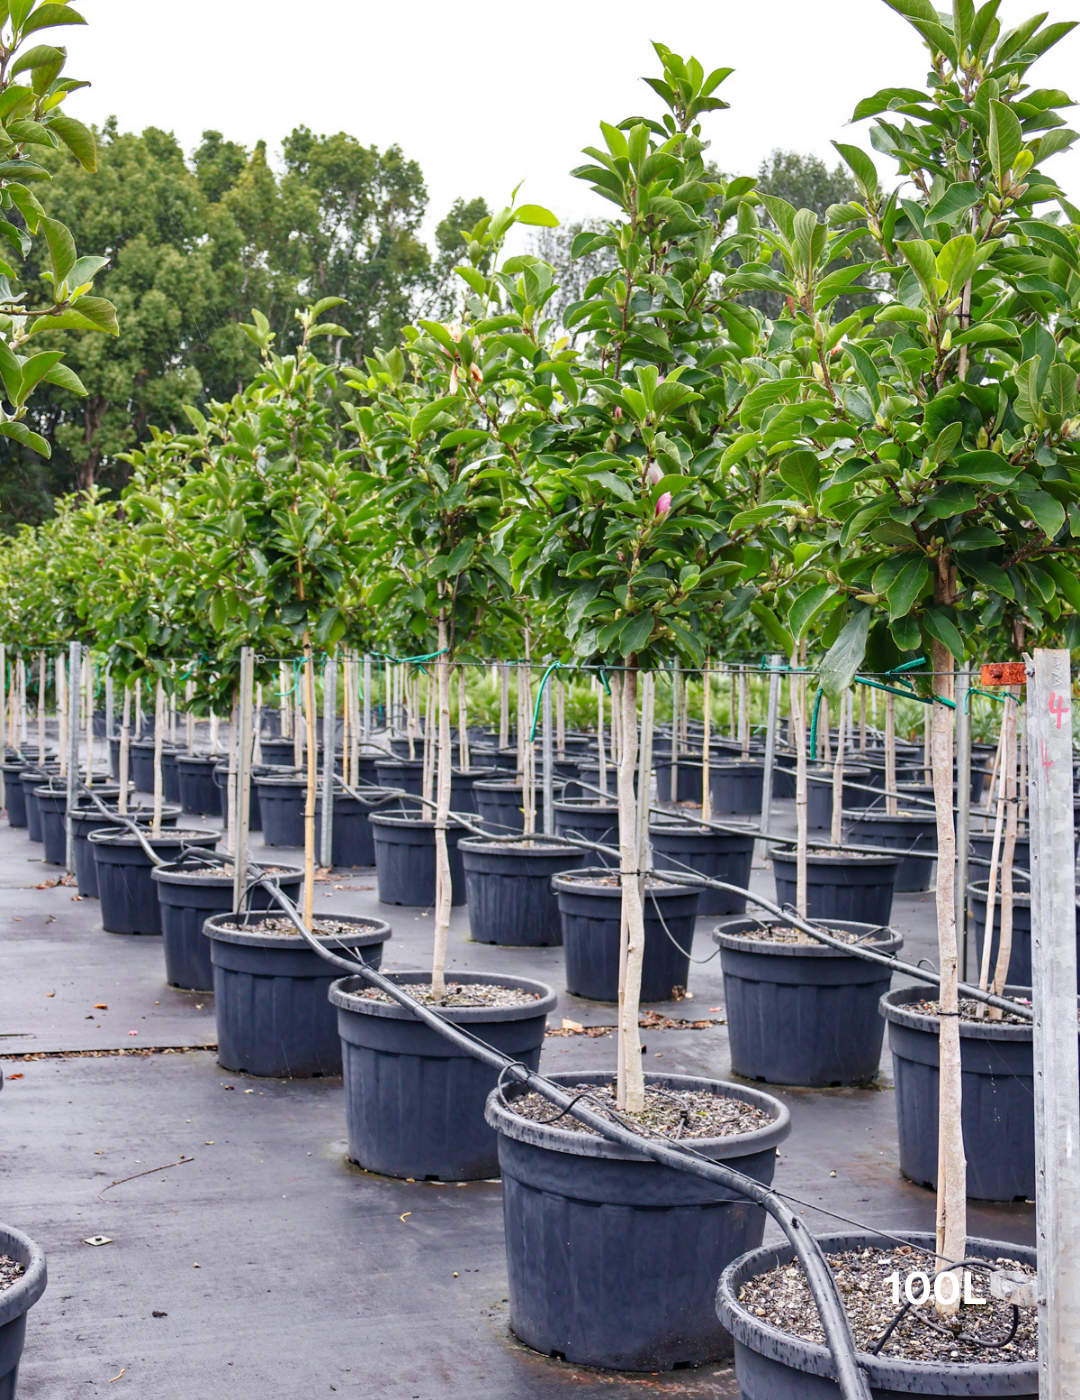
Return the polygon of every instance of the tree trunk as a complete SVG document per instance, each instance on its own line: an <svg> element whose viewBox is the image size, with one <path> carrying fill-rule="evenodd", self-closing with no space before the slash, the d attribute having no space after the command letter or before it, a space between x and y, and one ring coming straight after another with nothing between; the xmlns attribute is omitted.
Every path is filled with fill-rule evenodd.
<svg viewBox="0 0 1080 1400"><path fill-rule="evenodd" d="M45 721L47 680L46 675L46 653L42 649L39 653L38 708L37 720L38 734L38 764L45 764L45 738L46 728Z"/></svg>
<svg viewBox="0 0 1080 1400"><path fill-rule="evenodd" d="M58 723L59 761L59 773L62 778L67 776L68 737L68 715L66 658L59 653L54 663L54 682L55 686ZM21 663L21 675L22 711L25 723L26 697L26 666Z"/></svg>
<svg viewBox="0 0 1080 1400"><path fill-rule="evenodd" d="M795 803L796 827L796 910L800 917L806 918L808 905L807 880L807 738L805 724L806 678L799 670L797 657L793 657L790 685L791 709L790 726L796 759L796 790Z"/></svg>
<svg viewBox="0 0 1080 1400"><path fill-rule="evenodd" d="M989 989L992 933L995 918L1001 847L1005 812L1006 788L1003 782L998 784L995 821L987 886L986 918L983 945L980 963L979 985L982 990ZM1015 715L1007 702L1002 714L1001 727L995 760L995 776L1002 771L1002 756L1011 750L1009 736L1015 725ZM980 1004L977 1014L981 1017L987 1008Z"/></svg>
<svg viewBox="0 0 1080 1400"><path fill-rule="evenodd" d="M605 739L605 722L604 687L598 675L594 680L597 693L597 729L599 776L599 787L603 793L607 793L607 761Z"/></svg>
<svg viewBox="0 0 1080 1400"><path fill-rule="evenodd" d="M308 928L312 928L315 867L315 816L317 773L316 704L313 658L309 635L305 629L303 637L304 730L307 760L304 823L305 849L304 921Z"/></svg>
<svg viewBox="0 0 1080 1400"><path fill-rule="evenodd" d="M839 722L837 746L832 777L832 792L831 841L834 845L840 845L842 836L844 761L847 709L842 693L839 710Z"/></svg>
<svg viewBox="0 0 1080 1400"><path fill-rule="evenodd" d="M967 1239L966 1198L966 1168L961 1119L961 1050L958 991L958 957L955 911L955 831L953 815L953 721L951 708L940 702L931 707L930 743L937 830L937 873L936 896L940 980L939 1057L939 1149L937 1195L937 1248L939 1269L965 1256ZM932 650L934 694L944 699L953 699L953 659L947 648L935 640ZM958 1311L960 1290L958 1286L956 1303L939 1303L936 1308L941 1315L951 1315Z"/></svg>
<svg viewBox="0 0 1080 1400"><path fill-rule="evenodd" d="M644 1082L640 1033L638 1024L644 939L642 884L639 874L640 857L637 803L634 787L638 748L637 715L637 669L631 665L622 674L619 698L620 714L620 748L618 774L619 833L622 923L624 927L625 973L619 987L619 1076L617 1086L617 1107L633 1113L644 1110ZM647 775L641 774L641 800L647 802Z"/></svg>
<svg viewBox="0 0 1080 1400"><path fill-rule="evenodd" d="M1006 715L1009 720L1009 731L1004 753L1006 822L1001 879L1001 923L998 954L992 989L996 995L1001 996L1006 982L1012 947L1014 907L1013 871L1019 808L1017 787L1016 736L1017 707L1020 701L1019 688L1009 688L1010 699L1006 701ZM984 937L987 946L991 942L992 920L988 920ZM1001 1009L991 1007L990 1020L1001 1020Z"/></svg>
<svg viewBox="0 0 1080 1400"><path fill-rule="evenodd" d="M896 793L896 745L895 722L895 697L889 692L885 698L885 764L886 814L891 817L897 815L898 808L896 795L887 795Z"/></svg>
<svg viewBox="0 0 1080 1400"><path fill-rule="evenodd" d="M459 767L466 772L470 770L470 758L468 732L468 707L466 685L466 672L464 666L458 665L458 753Z"/></svg>
<svg viewBox="0 0 1080 1400"><path fill-rule="evenodd" d="M94 705L93 664L90 652L86 651L84 664L85 686L85 727L86 749L86 782L88 787L92 785L93 767L93 723Z"/></svg>
<svg viewBox="0 0 1080 1400"><path fill-rule="evenodd" d="M499 747L505 750L509 745L509 663L504 662L499 665L500 681L499 741Z"/></svg>
<svg viewBox="0 0 1080 1400"><path fill-rule="evenodd" d="M711 702L711 675L708 658L704 664L702 680L703 698L703 740L702 763L702 821L708 821L712 818L710 767L711 718L710 708Z"/></svg>
<svg viewBox="0 0 1080 1400"><path fill-rule="evenodd" d="M555 679L556 725L556 747L559 760L565 759L565 685L561 679Z"/></svg>
<svg viewBox="0 0 1080 1400"><path fill-rule="evenodd" d="M124 691L119 749L118 778L119 783L118 812L126 814L128 808L128 791L130 744L131 692L130 686L125 685Z"/></svg>
<svg viewBox="0 0 1080 1400"><path fill-rule="evenodd" d="M438 648L440 652L436 667L438 698L438 751L435 829L436 869L435 918L432 976L432 995L439 1002L445 997L445 975L452 896L452 882L446 835L451 792L450 660L447 654L448 642L448 625L445 611L440 614L438 624Z"/></svg>
<svg viewBox="0 0 1080 1400"><path fill-rule="evenodd" d="M744 666L739 670L739 723L741 751L741 755L744 760L748 760L750 756L750 737L751 733L749 695L749 676Z"/></svg>
<svg viewBox="0 0 1080 1400"><path fill-rule="evenodd" d="M155 838L160 837L163 799L163 773L162 758L166 719L164 688L160 676L155 681L154 751L153 762L153 799L152 834Z"/></svg>
<svg viewBox="0 0 1080 1400"><path fill-rule="evenodd" d="M427 802L434 802L438 726L437 721L437 701L435 671L430 671L427 676L425 718L425 728L423 748L422 795ZM431 808L425 808L424 815L428 814Z"/></svg>
<svg viewBox="0 0 1080 1400"><path fill-rule="evenodd" d="M279 664L279 726L282 739L291 737L289 692L287 688L288 678L288 669L287 664L283 660Z"/></svg>

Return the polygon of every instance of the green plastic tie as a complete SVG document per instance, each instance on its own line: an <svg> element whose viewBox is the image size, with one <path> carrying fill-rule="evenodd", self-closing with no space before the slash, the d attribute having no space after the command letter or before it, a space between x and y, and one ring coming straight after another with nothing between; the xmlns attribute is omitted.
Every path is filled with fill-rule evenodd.
<svg viewBox="0 0 1080 1400"><path fill-rule="evenodd" d="M548 679L555 670L561 668L562 663L556 660L550 664L544 673L539 686L534 711L532 727L530 737L530 743L535 740L543 691Z"/></svg>

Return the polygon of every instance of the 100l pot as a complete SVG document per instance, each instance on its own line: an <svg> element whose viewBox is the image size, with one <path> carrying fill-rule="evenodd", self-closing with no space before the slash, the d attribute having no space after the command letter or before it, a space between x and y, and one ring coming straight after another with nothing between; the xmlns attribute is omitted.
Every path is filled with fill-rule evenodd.
<svg viewBox="0 0 1080 1400"><path fill-rule="evenodd" d="M374 834L375 859L379 901L383 903L431 907L435 901L436 867L435 821L418 815L376 812L368 818ZM457 847L465 829L451 819L447 824L446 839L452 887L452 905L464 905L466 897L463 865Z"/></svg>
<svg viewBox="0 0 1080 1400"><path fill-rule="evenodd" d="M123 934L158 934L162 933L161 914L156 887L152 878L153 863L135 833L123 828L107 827L89 832L88 838L95 855L102 922L105 931ZM177 858L184 844L213 850L223 833L209 830L168 830L155 837L146 832L145 838L153 851L165 860Z"/></svg>
<svg viewBox="0 0 1080 1400"><path fill-rule="evenodd" d="M538 837L528 842L501 842L496 839L462 838L458 846L463 865L471 933L473 941L504 946L552 946L562 944L562 933L558 902L551 888L551 877L563 871L579 869L585 858L585 851Z"/></svg>
<svg viewBox="0 0 1080 1400"><path fill-rule="evenodd" d="M43 1295L47 1282L46 1260L42 1249L26 1235L10 1226L0 1224L0 1255L5 1255L24 1266L24 1272L12 1285L0 1293L0 1400L15 1400L19 1362L24 1348L27 1316L28 1311Z"/></svg>

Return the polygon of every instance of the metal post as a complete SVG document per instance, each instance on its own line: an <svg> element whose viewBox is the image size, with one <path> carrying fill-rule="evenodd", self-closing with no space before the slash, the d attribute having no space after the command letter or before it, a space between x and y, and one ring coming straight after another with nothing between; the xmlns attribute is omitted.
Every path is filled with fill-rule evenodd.
<svg viewBox="0 0 1080 1400"><path fill-rule="evenodd" d="M235 836L233 854L234 869L233 910L238 913L242 908L247 883L253 730L254 649L244 646L241 650L237 705L237 726L238 730L234 798Z"/></svg>
<svg viewBox="0 0 1080 1400"><path fill-rule="evenodd" d="M679 746L679 691L680 669L679 664L676 659L672 664L672 711L670 780L669 778L670 799L673 804L677 805L679 797L679 766L678 762Z"/></svg>
<svg viewBox="0 0 1080 1400"><path fill-rule="evenodd" d="M553 732L552 677L548 675L543 689L542 700L542 748L543 832L545 836L554 836L554 736ZM550 665L551 660L550 656L545 658L545 666Z"/></svg>
<svg viewBox="0 0 1080 1400"><path fill-rule="evenodd" d="M955 902L955 912L960 973L961 980L967 980L968 941L967 914L967 894L969 859L971 771L971 727L969 707L970 672L962 667L955 673L955 718L957 793Z"/></svg>
<svg viewBox="0 0 1080 1400"><path fill-rule="evenodd" d="M328 657L323 671L323 749L322 800L319 847L321 865L328 867L332 866L335 756L336 702L337 660Z"/></svg>
<svg viewBox="0 0 1080 1400"><path fill-rule="evenodd" d="M113 737L115 714L114 689L111 671L111 666L107 665L105 671L105 720L106 742Z"/></svg>
<svg viewBox="0 0 1080 1400"><path fill-rule="evenodd" d="M771 812L772 789L775 760L780 686L784 657L780 654L771 654L769 660L770 676L766 731L760 829L762 836L768 835Z"/></svg>
<svg viewBox="0 0 1080 1400"><path fill-rule="evenodd" d="M1035 649L1033 664L1027 656L1027 687L1032 978L1035 1120L1040 1394L1054 1398L1080 1395L1080 1072L1077 1031L1071 679L1068 650Z"/></svg>
<svg viewBox="0 0 1080 1400"><path fill-rule="evenodd" d="M7 758L7 701L8 697L7 684L6 645L0 641L0 728L3 732L0 736L0 756ZM2 767L0 765L0 808L6 809L6 781ZM39 756L39 761L43 756Z"/></svg>
<svg viewBox="0 0 1080 1400"><path fill-rule="evenodd" d="M79 779L78 762L79 736L79 686L78 679L81 668L81 645L77 642L71 642L69 648L68 684L67 767L67 810L69 814L76 809ZM68 873L74 873L72 826L70 815L66 818L66 855L65 862Z"/></svg>
<svg viewBox="0 0 1080 1400"><path fill-rule="evenodd" d="M371 717L372 713L371 700L372 671L371 666L371 658L369 654L365 654L363 658L363 737L365 742L369 742L371 738Z"/></svg>

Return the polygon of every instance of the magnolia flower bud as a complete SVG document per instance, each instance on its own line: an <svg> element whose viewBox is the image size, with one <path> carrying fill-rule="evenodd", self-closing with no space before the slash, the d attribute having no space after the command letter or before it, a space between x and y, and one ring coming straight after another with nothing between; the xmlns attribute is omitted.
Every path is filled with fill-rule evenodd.
<svg viewBox="0 0 1080 1400"><path fill-rule="evenodd" d="M461 325L455 322L450 324L448 328L450 335L455 342L459 343L462 339L463 329Z"/></svg>
<svg viewBox="0 0 1080 1400"><path fill-rule="evenodd" d="M672 505L672 496L670 492L665 492L658 498L655 509L655 516L662 517L669 513Z"/></svg>
<svg viewBox="0 0 1080 1400"><path fill-rule="evenodd" d="M623 416L623 412L621 406L616 406L614 410L614 416L616 421L621 421Z"/></svg>
<svg viewBox="0 0 1080 1400"><path fill-rule="evenodd" d="M449 391L452 396L458 394L458 369L456 363L451 370L449 385Z"/></svg>
<svg viewBox="0 0 1080 1400"><path fill-rule="evenodd" d="M663 474L661 467L654 462L648 469L646 475L646 480L650 486L654 486L658 484L662 478Z"/></svg>

